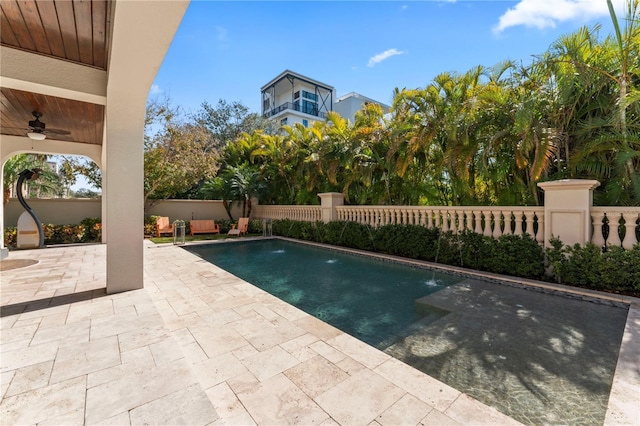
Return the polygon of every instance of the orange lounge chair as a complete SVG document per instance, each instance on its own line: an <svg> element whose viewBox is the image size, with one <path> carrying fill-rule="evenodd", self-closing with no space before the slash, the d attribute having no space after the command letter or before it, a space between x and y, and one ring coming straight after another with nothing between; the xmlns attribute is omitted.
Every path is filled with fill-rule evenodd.
<svg viewBox="0 0 640 426"><path fill-rule="evenodd" d="M159 237L163 234L169 234L173 235L173 225L169 222L169 218L167 217L160 217L157 219L156 226L156 236Z"/></svg>
<svg viewBox="0 0 640 426"><path fill-rule="evenodd" d="M192 236L196 234L220 234L220 224L215 224L214 220L192 220L189 222L190 226L190 233Z"/></svg>
<svg viewBox="0 0 640 426"><path fill-rule="evenodd" d="M239 218L238 223L236 228L232 229L228 232L228 235L237 235L239 236L248 232L248 224L249 220L248 216L243 218Z"/></svg>

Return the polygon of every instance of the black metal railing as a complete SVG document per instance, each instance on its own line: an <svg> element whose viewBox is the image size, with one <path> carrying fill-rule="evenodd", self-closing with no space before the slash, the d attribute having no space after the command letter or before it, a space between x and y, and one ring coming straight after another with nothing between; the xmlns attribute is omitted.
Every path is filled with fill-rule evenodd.
<svg viewBox="0 0 640 426"><path fill-rule="evenodd" d="M326 119L327 113L318 111L317 108L302 107L298 104L295 104L290 102L287 102L271 110L264 113L263 116L267 118L271 117L283 111L288 110L293 110L301 112L324 119Z"/></svg>

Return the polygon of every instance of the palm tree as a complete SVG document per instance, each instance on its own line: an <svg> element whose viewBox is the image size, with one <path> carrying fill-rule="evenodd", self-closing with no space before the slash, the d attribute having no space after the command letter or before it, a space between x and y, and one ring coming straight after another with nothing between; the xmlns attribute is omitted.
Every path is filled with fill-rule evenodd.
<svg viewBox="0 0 640 426"><path fill-rule="evenodd" d="M34 154L18 154L5 162L3 169L3 205L7 204L12 193L12 190L18 179L19 175L23 170L36 168L41 170L39 179L33 181L29 181L27 189L27 196L40 196L43 192L52 194L56 194L60 188L60 180L58 175L51 170L47 163L48 155Z"/></svg>

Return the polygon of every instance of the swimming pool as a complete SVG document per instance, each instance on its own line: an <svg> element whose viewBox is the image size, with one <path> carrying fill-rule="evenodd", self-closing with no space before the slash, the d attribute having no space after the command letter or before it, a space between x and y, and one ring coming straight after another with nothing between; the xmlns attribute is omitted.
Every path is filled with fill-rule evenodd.
<svg viewBox="0 0 640 426"><path fill-rule="evenodd" d="M447 314L447 311L434 307L417 312L413 307L415 300L460 281L460 277L384 262L372 262L369 258L278 240L268 241L190 247L188 250L308 313L380 349L385 349L406 332L420 319L423 323L436 320Z"/></svg>
<svg viewBox="0 0 640 426"><path fill-rule="evenodd" d="M249 282L479 400L526 424L603 424L606 408L628 309L562 297L425 270L280 240L266 240L186 247L192 252Z"/></svg>

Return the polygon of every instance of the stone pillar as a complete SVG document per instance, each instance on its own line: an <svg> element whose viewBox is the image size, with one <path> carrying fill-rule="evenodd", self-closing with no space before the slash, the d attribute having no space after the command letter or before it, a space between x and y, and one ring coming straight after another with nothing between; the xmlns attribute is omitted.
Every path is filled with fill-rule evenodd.
<svg viewBox="0 0 640 426"><path fill-rule="evenodd" d="M593 189L601 184L595 180L566 179L563 180L537 183L539 187L543 189L544 193L544 243L547 247L552 236L559 238L566 245L573 245L577 243L583 245L589 242L591 238L591 208L593 204Z"/></svg>
<svg viewBox="0 0 640 426"><path fill-rule="evenodd" d="M341 193L321 193L317 195L321 198L322 221L326 223L337 220L337 212L335 207L344 205L344 195Z"/></svg>

